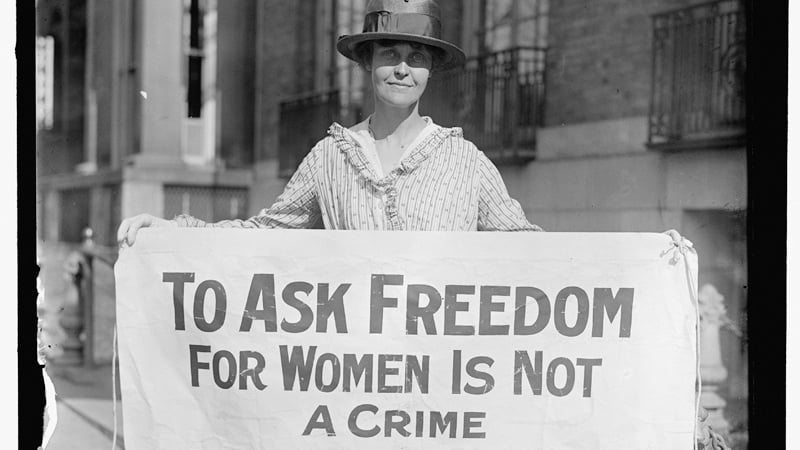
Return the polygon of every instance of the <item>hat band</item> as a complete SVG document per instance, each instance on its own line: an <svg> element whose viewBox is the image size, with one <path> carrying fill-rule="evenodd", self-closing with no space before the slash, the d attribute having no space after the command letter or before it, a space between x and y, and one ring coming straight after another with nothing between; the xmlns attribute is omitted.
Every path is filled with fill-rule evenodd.
<svg viewBox="0 0 800 450"><path fill-rule="evenodd" d="M411 34L439 39L441 35L441 25L438 19L427 15L415 13L391 13L382 11L368 13L365 18L363 32L367 33L372 32L395 33Z"/></svg>

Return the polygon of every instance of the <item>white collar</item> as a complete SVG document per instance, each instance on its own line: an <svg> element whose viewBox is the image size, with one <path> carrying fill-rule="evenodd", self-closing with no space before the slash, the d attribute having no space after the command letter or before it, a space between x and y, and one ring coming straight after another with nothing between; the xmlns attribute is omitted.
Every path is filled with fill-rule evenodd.
<svg viewBox="0 0 800 450"><path fill-rule="evenodd" d="M364 153L376 174L382 179L385 175L382 166L378 157L374 138L369 130L369 122L372 116L369 116L367 119L347 129L349 133L364 151ZM399 161L401 162L406 159L417 146L428 136L438 128L438 127L429 116L422 116L422 119L426 121L426 125L411 143L406 147L404 152Z"/></svg>

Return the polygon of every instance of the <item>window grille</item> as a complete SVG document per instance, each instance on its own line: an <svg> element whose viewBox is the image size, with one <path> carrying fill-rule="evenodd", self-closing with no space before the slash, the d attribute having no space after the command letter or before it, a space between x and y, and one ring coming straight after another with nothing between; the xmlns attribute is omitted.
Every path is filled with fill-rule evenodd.
<svg viewBox="0 0 800 450"><path fill-rule="evenodd" d="M540 48L518 47L467 59L462 69L449 72L431 79L426 93L421 100L421 111L432 116L435 122L447 126L462 126L466 138L472 141L496 163L519 162L532 159L535 155L536 127L543 125L545 50Z"/></svg>
<svg viewBox="0 0 800 450"><path fill-rule="evenodd" d="M168 185L164 189L164 217L171 218L180 214L188 214L205 221L215 221L238 218L242 219L247 218L248 212L247 204L248 188Z"/></svg>
<svg viewBox="0 0 800 450"><path fill-rule="evenodd" d="M744 10L739 1L723 0L659 14L653 16L653 50L651 100L650 105L648 143L652 147L701 143L706 147L710 144L741 144L745 130L745 19Z"/></svg>

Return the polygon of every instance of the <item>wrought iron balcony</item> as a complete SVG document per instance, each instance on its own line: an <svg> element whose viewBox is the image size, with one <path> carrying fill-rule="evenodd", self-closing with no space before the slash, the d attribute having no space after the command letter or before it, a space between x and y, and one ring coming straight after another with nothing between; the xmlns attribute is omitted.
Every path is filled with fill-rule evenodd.
<svg viewBox="0 0 800 450"><path fill-rule="evenodd" d="M535 157L536 127L543 125L545 48L518 47L467 59L463 68L439 75L434 75L422 100L421 110L442 125L462 127L466 138L472 141L496 163L515 162L530 160Z"/></svg>
<svg viewBox="0 0 800 450"><path fill-rule="evenodd" d="M468 59L462 68L432 77L421 103L420 112L431 116L440 125L462 127L466 138L472 141L497 163L524 161L534 159L535 153L536 127L543 124L544 86L544 49L529 47L519 47ZM280 176L289 177L305 155L324 134L331 122L354 123L360 119L360 108L341 106L339 91L329 90L286 99L280 104L279 159Z"/></svg>
<svg viewBox="0 0 800 450"><path fill-rule="evenodd" d="M722 0L659 14L653 16L653 43L652 82L649 121L648 146L652 148L716 148L744 145L746 108L745 101L745 18L743 6L737 0Z"/></svg>

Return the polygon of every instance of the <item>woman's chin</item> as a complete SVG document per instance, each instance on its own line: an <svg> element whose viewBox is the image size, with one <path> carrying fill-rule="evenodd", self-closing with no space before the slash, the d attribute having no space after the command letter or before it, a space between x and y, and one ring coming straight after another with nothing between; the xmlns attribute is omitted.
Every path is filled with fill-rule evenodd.
<svg viewBox="0 0 800 450"><path fill-rule="evenodd" d="M394 108L410 108L416 105L419 100L419 97L413 96L407 96L391 96L383 97L379 99L382 103L389 107Z"/></svg>

